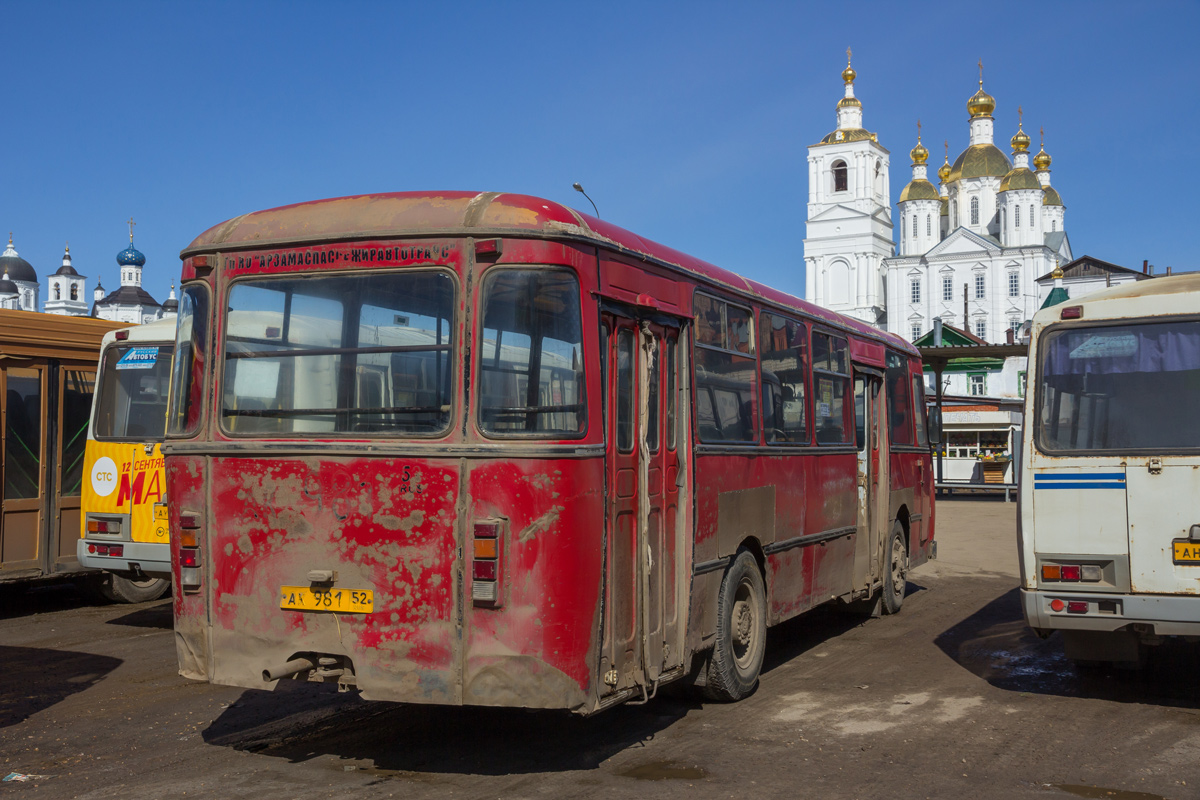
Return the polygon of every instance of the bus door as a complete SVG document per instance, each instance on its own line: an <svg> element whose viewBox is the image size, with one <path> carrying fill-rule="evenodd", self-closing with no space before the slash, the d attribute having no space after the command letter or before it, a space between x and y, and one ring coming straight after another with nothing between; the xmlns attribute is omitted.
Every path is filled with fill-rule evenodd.
<svg viewBox="0 0 1200 800"><path fill-rule="evenodd" d="M883 416L885 405L882 401L883 382L881 373L856 366L854 388L856 426L857 462L857 496L858 502L853 583L854 590L869 589L881 575L882 563L882 543L887 532L888 514L887 501L888 493L886 448L884 444L887 428Z"/></svg>
<svg viewBox="0 0 1200 800"><path fill-rule="evenodd" d="M605 314L608 344L606 382L608 507L604 630L600 665L605 693L653 684L662 674L682 664L682 631L679 596L682 562L679 490L681 463L677 450L683 438L678 435L679 330L656 321Z"/></svg>
<svg viewBox="0 0 1200 800"><path fill-rule="evenodd" d="M3 453L3 497L0 524L0 561L6 570L48 569L43 533L42 491L46 479L45 464L45 366L11 366L3 370L5 398L3 406L4 428Z"/></svg>
<svg viewBox="0 0 1200 800"><path fill-rule="evenodd" d="M54 437L47 445L53 457L50 467L53 484L52 506L48 509L51 523L51 541L48 551L56 564L72 564L77 561L76 546L82 527L82 486L84 475L86 445L95 380L95 371L68 367L60 367L51 374L55 383L57 408L51 410L49 417L54 423Z"/></svg>

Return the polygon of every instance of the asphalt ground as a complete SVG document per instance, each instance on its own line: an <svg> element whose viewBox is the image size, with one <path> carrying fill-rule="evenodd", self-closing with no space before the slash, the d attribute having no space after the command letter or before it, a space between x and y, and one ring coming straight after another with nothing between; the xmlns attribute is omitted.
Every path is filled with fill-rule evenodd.
<svg viewBox="0 0 1200 800"><path fill-rule="evenodd" d="M0 589L0 778L14 772L38 777L0 783L0 798L118 798L572 797L1007 798L1140 800L1200 798L1200 645L1172 642L1157 650L1141 672L1078 669L1064 657L1058 636L1042 642L1024 626L1018 603L1014 505L992 498L943 500L937 508L939 560L914 571L900 615L864 621L823 608L771 630L762 682L756 694L737 704L704 703L679 687L668 687L647 705L620 707L586 719L558 713L369 703L320 685L285 682L275 692L210 686L177 677L169 601L132 606L94 604L65 584Z"/></svg>

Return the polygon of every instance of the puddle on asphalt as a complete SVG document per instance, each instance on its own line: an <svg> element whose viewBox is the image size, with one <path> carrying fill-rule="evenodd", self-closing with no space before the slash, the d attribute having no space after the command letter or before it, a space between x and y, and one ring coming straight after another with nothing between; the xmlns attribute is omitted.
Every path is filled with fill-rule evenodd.
<svg viewBox="0 0 1200 800"><path fill-rule="evenodd" d="M1065 784L1052 784L1053 787L1069 793L1076 796L1090 800L1166 800L1163 796L1144 792L1105 789L1101 787Z"/></svg>
<svg viewBox="0 0 1200 800"><path fill-rule="evenodd" d="M637 766L619 773L620 776L644 780L698 780L706 777L705 771L697 767L684 767L670 761L660 761Z"/></svg>

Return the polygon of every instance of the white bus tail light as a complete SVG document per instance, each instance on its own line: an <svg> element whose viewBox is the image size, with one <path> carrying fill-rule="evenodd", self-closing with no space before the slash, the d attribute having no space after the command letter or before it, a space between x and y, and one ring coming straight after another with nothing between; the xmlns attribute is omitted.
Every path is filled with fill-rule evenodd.
<svg viewBox="0 0 1200 800"><path fill-rule="evenodd" d="M473 605L494 608L501 606L501 590L502 578L501 559L502 545L500 533L502 527L498 521L476 522L473 527L472 546L472 584L471 589Z"/></svg>

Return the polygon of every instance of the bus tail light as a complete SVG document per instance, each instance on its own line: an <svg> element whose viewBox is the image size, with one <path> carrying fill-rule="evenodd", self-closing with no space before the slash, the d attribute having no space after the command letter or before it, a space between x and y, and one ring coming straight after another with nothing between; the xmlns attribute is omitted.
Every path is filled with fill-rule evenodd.
<svg viewBox="0 0 1200 800"><path fill-rule="evenodd" d="M1060 318L1064 320L1073 319L1079 319L1083 317L1083 310L1082 306L1071 306L1063 309Z"/></svg>
<svg viewBox="0 0 1200 800"><path fill-rule="evenodd" d="M1058 565L1042 565L1042 579L1049 581L1057 581L1061 580L1061 567Z"/></svg>
<svg viewBox="0 0 1200 800"><path fill-rule="evenodd" d="M1061 579L1064 581L1079 581L1081 576L1080 566L1076 565L1063 565L1061 568Z"/></svg>
<svg viewBox="0 0 1200 800"><path fill-rule="evenodd" d="M1042 580L1057 582L1099 582L1103 580L1103 567L1098 564L1042 564L1040 573Z"/></svg>
<svg viewBox="0 0 1200 800"><path fill-rule="evenodd" d="M1085 601L1070 601L1067 605L1067 609L1068 613L1077 614L1083 614L1088 612L1088 603Z"/></svg>
<svg viewBox="0 0 1200 800"><path fill-rule="evenodd" d="M502 550L500 534L501 525L498 521L475 522L473 527L472 546L472 600L474 605L495 608L501 606L501 591L502 575L500 557Z"/></svg>
<svg viewBox="0 0 1200 800"><path fill-rule="evenodd" d="M101 556L119 557L123 557L123 545L88 544L88 553Z"/></svg>
<svg viewBox="0 0 1200 800"><path fill-rule="evenodd" d="M200 557L197 539L200 526L200 519L198 514L186 512L180 512L179 517L179 552L180 580L181 588L187 592L194 592L199 590L201 583Z"/></svg>
<svg viewBox="0 0 1200 800"><path fill-rule="evenodd" d="M115 340L119 341L123 341L128 339L129 335L128 329L123 329L115 332L114 336Z"/></svg>
<svg viewBox="0 0 1200 800"><path fill-rule="evenodd" d="M111 520L89 519L87 523L87 530L89 534L97 533L102 534L119 534L121 530L121 525L119 521Z"/></svg>

